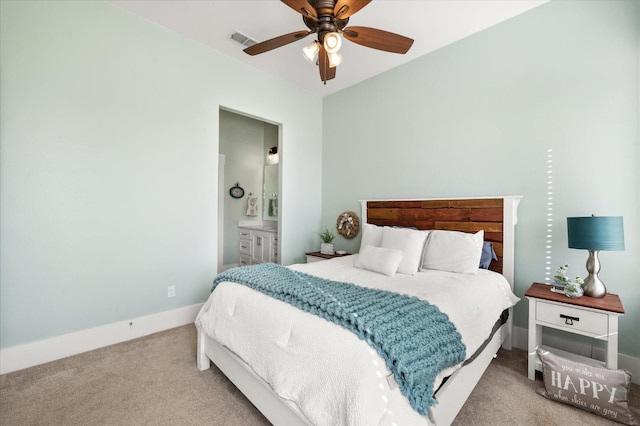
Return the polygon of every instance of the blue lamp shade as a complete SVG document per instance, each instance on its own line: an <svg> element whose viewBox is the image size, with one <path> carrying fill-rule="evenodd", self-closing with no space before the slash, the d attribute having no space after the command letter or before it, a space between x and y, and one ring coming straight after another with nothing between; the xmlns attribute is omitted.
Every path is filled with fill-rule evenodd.
<svg viewBox="0 0 640 426"><path fill-rule="evenodd" d="M567 218L568 244L569 248L581 249L597 251L604 250L608 251L613 250L625 250L624 242L623 221L623 216L592 216L590 217L571 217Z"/></svg>

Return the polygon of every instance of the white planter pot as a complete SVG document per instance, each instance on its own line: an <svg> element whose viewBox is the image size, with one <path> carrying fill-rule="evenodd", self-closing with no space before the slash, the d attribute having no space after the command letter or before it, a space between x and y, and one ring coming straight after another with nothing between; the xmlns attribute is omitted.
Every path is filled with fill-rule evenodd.
<svg viewBox="0 0 640 426"><path fill-rule="evenodd" d="M324 254L328 254L332 255L336 253L335 252L334 245L331 243L321 243L320 250L321 253Z"/></svg>

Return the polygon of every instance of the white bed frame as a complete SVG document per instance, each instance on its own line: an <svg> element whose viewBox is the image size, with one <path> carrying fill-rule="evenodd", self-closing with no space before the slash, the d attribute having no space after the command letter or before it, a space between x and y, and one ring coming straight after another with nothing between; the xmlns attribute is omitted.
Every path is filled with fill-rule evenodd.
<svg viewBox="0 0 640 426"><path fill-rule="evenodd" d="M272 424L279 426L290 425L306 425L311 424L293 403L281 398L273 392L272 388L258 376L253 371L247 364L233 353L213 339L198 331L197 342L197 368L202 371L210 368L210 362L214 363ZM451 424L501 346L507 349L512 349L512 310L510 309L509 319L495 334L490 342L475 360L454 372L435 394L438 404L431 409L431 421L437 425L447 425ZM503 199L503 273L513 289L514 283L515 226L517 222L517 208L522 197L518 196L458 198L454 200ZM362 208L362 222L367 223L367 201L384 201L383 200L362 200L361 204ZM425 418L425 424L430 424L429 419Z"/></svg>

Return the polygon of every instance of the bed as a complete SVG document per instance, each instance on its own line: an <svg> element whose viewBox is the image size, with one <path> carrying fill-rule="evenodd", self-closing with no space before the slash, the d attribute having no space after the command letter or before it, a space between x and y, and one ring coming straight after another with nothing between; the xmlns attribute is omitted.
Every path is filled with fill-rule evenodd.
<svg viewBox="0 0 640 426"><path fill-rule="evenodd" d="M406 200L361 200L363 230L363 250L359 254L311 264L289 266L290 270L328 280L353 282L361 286L389 290L388 286L402 285L402 292L429 301L442 309L456 326L468 351L464 362L451 366L438 374L433 384L435 403L424 415L418 413L398 387L399 380L391 373L378 353L350 331L248 287L228 282L219 283L195 321L198 330L197 367L205 371L212 361L274 425L314 424L450 424L455 417L500 347L511 348L511 317L494 313L495 319L481 317L484 311L510 311L518 299L513 294L514 233L520 196L478 198ZM394 273L391 277L366 267L365 256L375 245L364 244L373 234L383 228L392 235L402 232L412 232L412 237L421 230L428 230L427 248L435 237L433 231L455 231L477 236L492 244L496 256L487 269L468 274L422 268L426 253L421 253L419 273L411 274ZM467 282L468 278L479 282L484 281L497 292L482 304L482 309L474 309L474 303L490 292ZM466 328L465 322L475 322L494 331L486 337ZM435 280L433 285L424 286L422 279ZM470 297L472 302L463 302L462 297ZM373 269L386 262L374 262Z"/></svg>

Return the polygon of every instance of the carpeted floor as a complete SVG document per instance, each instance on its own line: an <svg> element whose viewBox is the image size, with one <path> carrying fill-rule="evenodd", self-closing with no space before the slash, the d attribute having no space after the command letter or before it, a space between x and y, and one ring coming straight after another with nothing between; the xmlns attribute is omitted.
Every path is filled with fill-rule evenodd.
<svg viewBox="0 0 640 426"><path fill-rule="evenodd" d="M0 376L0 425L170 425L269 425L267 421L215 367L200 373L195 366L196 350L196 331L192 324L24 370ZM529 381L526 376L526 352L521 350L500 351L456 419L456 425L617 425L592 414L546 399L536 394L536 389L542 385L541 381ZM634 414L640 419L640 387L634 384L631 395Z"/></svg>

